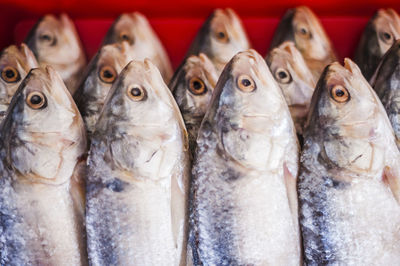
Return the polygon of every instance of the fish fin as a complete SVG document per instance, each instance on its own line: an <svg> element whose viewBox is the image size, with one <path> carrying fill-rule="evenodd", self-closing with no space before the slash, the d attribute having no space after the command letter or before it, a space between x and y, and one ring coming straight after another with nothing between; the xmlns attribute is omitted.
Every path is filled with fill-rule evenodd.
<svg viewBox="0 0 400 266"><path fill-rule="evenodd" d="M297 186L297 176L293 175L290 171L285 162L284 167L284 180L286 188L288 201L289 201L289 207L294 221L294 225L298 228L298 207Z"/></svg>
<svg viewBox="0 0 400 266"><path fill-rule="evenodd" d="M400 169L387 166L386 166L383 172L383 174L382 179L385 184L388 185L393 194L393 195L398 203L400 204Z"/></svg>

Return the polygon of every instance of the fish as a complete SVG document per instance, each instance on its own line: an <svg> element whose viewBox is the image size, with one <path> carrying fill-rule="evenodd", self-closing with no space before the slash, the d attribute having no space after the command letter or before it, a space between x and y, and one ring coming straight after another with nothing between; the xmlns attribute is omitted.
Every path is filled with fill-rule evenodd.
<svg viewBox="0 0 400 266"><path fill-rule="evenodd" d="M395 41L400 38L400 18L398 14L395 10L390 8L386 9L379 9L369 21L364 30L354 56L354 60L360 68L364 76L368 80L370 80L376 69L382 57L389 49Z"/></svg>
<svg viewBox="0 0 400 266"><path fill-rule="evenodd" d="M0 127L0 265L87 265L87 258L84 223L85 197L85 176L86 140L84 126L77 107L59 75L52 67L32 69L22 82L12 99L7 114Z"/></svg>
<svg viewBox="0 0 400 266"><path fill-rule="evenodd" d="M218 81L208 110L198 131L197 146L192 171L189 216L189 242L188 255L192 260L194 265L301 265L301 253L297 212L298 208L296 187L299 162L299 147L293 122L282 92L268 68L264 59L253 49L236 54L226 66Z"/></svg>
<svg viewBox="0 0 400 266"><path fill-rule="evenodd" d="M311 99L317 80L315 80L310 70L306 64L301 54L293 42L287 41L270 51L266 58L266 61L274 77L281 89L288 105L298 134L302 135L303 130L306 120Z"/></svg>
<svg viewBox="0 0 400 266"><path fill-rule="evenodd" d="M25 42L35 55L41 67L44 67L50 65L60 74L64 82L71 94L75 92L81 77L80 77L86 65L86 56L79 36L77 32L73 21L65 14L61 14L59 18L49 14L44 16L35 24L26 37Z"/></svg>
<svg viewBox="0 0 400 266"><path fill-rule="evenodd" d="M221 9L217 8L207 19L200 28L187 53L186 57L203 53L209 57L217 70L218 75L220 75L224 67L236 53L249 49L251 45L244 27L238 15L231 8Z"/></svg>
<svg viewBox="0 0 400 266"><path fill-rule="evenodd" d="M129 43L135 60L143 61L145 58L149 58L159 69L166 83L168 83L173 74L173 71L169 57L161 41L145 16L137 11L132 13L126 13L122 14L117 18L109 29L103 41L102 45L118 43L125 41Z"/></svg>
<svg viewBox="0 0 400 266"><path fill-rule="evenodd" d="M400 40L397 40L383 57L370 83L372 87L377 94L385 109L394 131L397 146L400 150L400 79Z"/></svg>
<svg viewBox="0 0 400 266"><path fill-rule="evenodd" d="M21 82L32 68L37 68L38 64L36 59L32 52L26 45L27 44L22 43L19 47L15 45L11 45L7 47L0 52L0 71L1 75L0 84L0 122L4 119L7 109L10 103L12 97L18 88Z"/></svg>
<svg viewBox="0 0 400 266"><path fill-rule="evenodd" d="M178 107L170 91L157 68L148 58L143 61L132 61L124 68L111 88L95 128L89 152L86 197L86 219L89 261L91 265L186 265L187 219L187 203L189 195L189 166L188 139L183 120Z"/></svg>
<svg viewBox="0 0 400 266"><path fill-rule="evenodd" d="M115 81L122 70L133 58L128 42L125 42L106 45L101 48L89 63L84 75L81 83L74 95L74 98L81 113L86 127L89 140L94 131L95 126L105 101L107 95L112 85Z"/></svg>
<svg viewBox="0 0 400 266"><path fill-rule="evenodd" d="M337 62L328 65L321 76L313 95L304 136L305 141L301 156L300 174L298 183L299 213L304 252L304 261L306 265L389 265L400 260L400 154L396 146L394 134L385 111L378 97L353 61L346 58L343 66Z"/></svg>
<svg viewBox="0 0 400 266"><path fill-rule="evenodd" d="M300 6L288 10L281 20L275 32L270 46L270 50L280 45L285 41L290 41L294 42L296 47L302 55L307 65L311 71L315 80L318 80L326 65L327 65L337 60L334 48L328 36L316 15L307 6Z"/></svg>
<svg viewBox="0 0 400 266"><path fill-rule="evenodd" d="M216 70L209 58L205 54L201 53L197 56L193 55L186 58L177 70L170 83L169 86L178 105L185 123L189 139L189 147L193 157L196 144L197 135L200 125L209 105L218 77Z"/></svg>

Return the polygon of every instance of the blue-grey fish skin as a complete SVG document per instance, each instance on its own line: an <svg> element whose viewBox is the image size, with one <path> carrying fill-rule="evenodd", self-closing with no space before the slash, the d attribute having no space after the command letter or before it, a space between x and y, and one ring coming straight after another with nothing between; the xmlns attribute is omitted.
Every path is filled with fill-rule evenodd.
<svg viewBox="0 0 400 266"><path fill-rule="evenodd" d="M297 203L296 184L298 161L298 144L292 119L281 90L274 80L263 58L252 49L236 54L226 66L216 86L211 104L198 132L197 145L192 173L189 224L190 231L188 251L194 265L297 265L301 264L299 233L297 218Z"/></svg>
<svg viewBox="0 0 400 266"><path fill-rule="evenodd" d="M371 85L374 89L379 97L386 111L394 131L396 138L396 143L399 149L400 147L400 42L398 39L388 51L382 59L371 81Z"/></svg>
<svg viewBox="0 0 400 266"><path fill-rule="evenodd" d="M72 98L60 77L50 66L45 69L32 69L23 81L12 99L8 112L0 127L0 255L0 265L87 265L87 257L84 224L84 159L86 152L86 137L83 122L78 110Z"/></svg>
<svg viewBox="0 0 400 266"><path fill-rule="evenodd" d="M186 265L187 219L187 211L189 172L189 160L187 135L182 117L172 95L155 65L147 59L143 62L133 60L125 67L111 89L97 123L92 139L88 164L86 203L86 220L89 260L91 265Z"/></svg>
<svg viewBox="0 0 400 266"><path fill-rule="evenodd" d="M388 265L400 260L400 246L398 240L400 236L400 217L399 192L400 176L399 154L390 124L382 105L377 96L363 76L357 65L346 58L344 67L337 63L332 63L326 68L319 81L312 99L305 135L305 142L303 147L298 185L300 226L303 240L304 262L308 265Z"/></svg>

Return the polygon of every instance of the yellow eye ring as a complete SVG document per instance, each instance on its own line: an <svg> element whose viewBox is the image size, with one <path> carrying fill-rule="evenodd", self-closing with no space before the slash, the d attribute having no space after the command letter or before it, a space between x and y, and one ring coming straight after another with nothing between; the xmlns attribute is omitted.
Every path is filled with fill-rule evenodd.
<svg viewBox="0 0 400 266"><path fill-rule="evenodd" d="M26 98L26 102L29 107L36 110L41 109L42 109L47 106L47 100L45 96L42 92L37 91L33 91L28 94Z"/></svg>

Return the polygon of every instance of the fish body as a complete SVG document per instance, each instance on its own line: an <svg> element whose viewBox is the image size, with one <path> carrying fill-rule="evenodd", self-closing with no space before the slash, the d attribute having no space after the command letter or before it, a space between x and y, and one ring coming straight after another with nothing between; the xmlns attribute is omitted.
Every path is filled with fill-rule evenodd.
<svg viewBox="0 0 400 266"><path fill-rule="evenodd" d="M122 42L121 44L117 43L103 46L89 63L80 85L74 95L74 98L83 117L89 137L94 133L95 126L105 101L107 95L111 87L124 67L133 59L129 45L127 42Z"/></svg>
<svg viewBox="0 0 400 266"><path fill-rule="evenodd" d="M314 80L318 80L326 65L327 65L337 60L333 46L318 18L308 7L300 6L287 11L281 20L275 32L270 48L271 50L286 41L290 41L294 42L296 47L301 53L303 57L314 77Z"/></svg>
<svg viewBox="0 0 400 266"><path fill-rule="evenodd" d="M399 262L400 256L400 179L400 158L391 126L384 109L377 96L363 76L356 64L349 59L345 59L344 67L335 62L327 67L320 79L313 96L301 159L301 166L298 186L300 213L299 212L303 242L304 258L306 265L388 265Z"/></svg>
<svg viewBox="0 0 400 266"><path fill-rule="evenodd" d="M47 15L41 18L31 30L25 40L26 43L35 55L41 67L51 65L61 76L70 93L73 94L79 84L80 79L86 65L86 58L81 41L72 20L65 14L61 14L59 18L52 15Z"/></svg>
<svg viewBox="0 0 400 266"><path fill-rule="evenodd" d="M373 82L371 79L371 85L377 94L381 101L386 111L394 131L396 139L396 144L400 150L400 42L398 39L388 51L382 59L376 72L374 75Z"/></svg>
<svg viewBox="0 0 400 266"><path fill-rule="evenodd" d="M115 43L121 43L124 41L129 42L131 51L135 60L143 61L145 58L149 58L159 69L163 77L165 82L169 82L173 74L173 70L167 53L156 33L145 16L137 11L132 13L125 13L119 16L114 22L108 31L103 41L103 45Z"/></svg>
<svg viewBox="0 0 400 266"><path fill-rule="evenodd" d="M13 97L6 117L0 127L0 171L1 175L0 184L0 265L87 265L87 257L84 224L84 177L86 145L84 125L76 106L59 75L49 66L46 70L37 68L30 71Z"/></svg>
<svg viewBox="0 0 400 266"><path fill-rule="evenodd" d="M192 55L185 59L174 75L169 86L179 107L187 129L190 149L193 154L195 148L198 129L209 105L218 77L214 66L205 54L200 53L199 56Z"/></svg>
<svg viewBox="0 0 400 266"><path fill-rule="evenodd" d="M386 9L379 9L370 20L365 28L355 53L354 60L360 68L365 78L369 81L374 73L382 57L389 49L395 41L400 38L400 18L396 11L390 8Z"/></svg>
<svg viewBox="0 0 400 266"><path fill-rule="evenodd" d="M21 82L26 76L30 70L30 69L38 67L38 64L35 57L30 49L23 43L19 47L12 45L4 49L0 54L0 71L1 75L0 82L0 120L4 119L7 109L10 103L12 97L18 88Z"/></svg>
<svg viewBox="0 0 400 266"><path fill-rule="evenodd" d="M109 93L93 134L88 162L86 219L89 260L92 265L186 265L187 212L189 161L187 137L182 117L172 95L155 65L148 58L144 62L132 61L123 70Z"/></svg>
<svg viewBox="0 0 400 266"><path fill-rule="evenodd" d="M191 45L187 53L187 56L203 53L208 56L215 66L218 74L219 75L222 71L224 67L236 53L249 49L250 45L247 35L241 21L237 14L232 9L229 8L225 9L216 9L203 24Z"/></svg>
<svg viewBox="0 0 400 266"><path fill-rule="evenodd" d="M298 145L294 126L288 108L281 90L274 80L263 58L253 49L236 54L226 66L217 83L211 104L198 133L196 154L192 172L189 226L189 255L193 257L193 265L300 265L301 257L297 210L296 182L298 165Z"/></svg>
<svg viewBox="0 0 400 266"><path fill-rule="evenodd" d="M305 62L301 54L295 46L293 42L285 42L273 49L266 58L266 61L274 77L281 89L288 105L298 134L302 134L312 96L316 82L311 72Z"/></svg>

